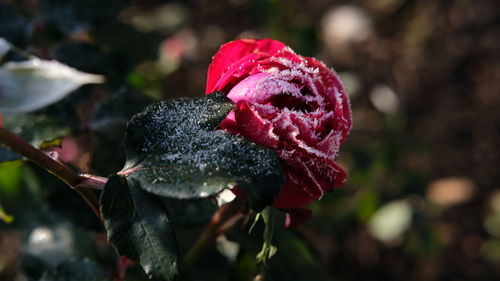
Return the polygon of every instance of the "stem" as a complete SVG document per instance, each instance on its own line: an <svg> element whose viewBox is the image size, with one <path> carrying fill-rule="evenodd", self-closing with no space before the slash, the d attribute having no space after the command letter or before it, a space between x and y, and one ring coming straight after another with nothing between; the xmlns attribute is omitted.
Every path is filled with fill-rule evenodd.
<svg viewBox="0 0 500 281"><path fill-rule="evenodd" d="M102 190L104 187L108 179L104 177L97 176L88 174L80 174L80 177L81 181L78 185L79 187L84 188L89 188L93 189Z"/></svg>
<svg viewBox="0 0 500 281"><path fill-rule="evenodd" d="M117 269L117 270L114 277L114 281L121 281L125 280L126 271L128 267L134 264L135 263L131 260L124 256L118 256Z"/></svg>
<svg viewBox="0 0 500 281"><path fill-rule="evenodd" d="M6 129L0 126L0 144L17 153L25 157L30 161L34 163L60 179L73 189L79 193L102 223L103 221L99 211L99 203L96 195L90 190L83 187L89 186L86 181L91 181L92 184L99 185L103 187L105 183L104 178L100 178L100 182L92 177L84 175L80 176L68 167L61 163L54 160L19 137Z"/></svg>
<svg viewBox="0 0 500 281"><path fill-rule="evenodd" d="M242 212L246 206L245 200L237 198L234 200L224 205L215 212L210 222L203 231L186 255L184 259L185 263L189 264L193 264L204 250L211 244L215 242L216 238L222 234L244 216Z"/></svg>
<svg viewBox="0 0 500 281"><path fill-rule="evenodd" d="M16 135L2 127L0 127L0 143L5 146L11 150L20 154L39 166L58 177L71 187L78 185L81 181L79 176L66 166L54 160L45 154L41 151L35 148Z"/></svg>

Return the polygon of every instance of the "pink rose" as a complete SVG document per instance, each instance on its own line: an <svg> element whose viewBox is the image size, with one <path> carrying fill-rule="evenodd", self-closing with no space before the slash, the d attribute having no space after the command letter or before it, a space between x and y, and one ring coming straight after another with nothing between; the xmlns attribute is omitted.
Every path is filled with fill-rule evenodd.
<svg viewBox="0 0 500 281"><path fill-rule="evenodd" d="M300 56L281 42L269 39L259 40L242 39L224 44L213 58L208 70L206 94L222 90L237 106L220 125L221 128L244 137L258 144L276 151L280 159L285 176L285 182L281 187L281 191L273 206L285 209L300 208L323 196L324 192L329 192L344 183L347 175L334 161L340 146L349 132L352 124L350 104L339 77L322 63L313 58Z"/></svg>

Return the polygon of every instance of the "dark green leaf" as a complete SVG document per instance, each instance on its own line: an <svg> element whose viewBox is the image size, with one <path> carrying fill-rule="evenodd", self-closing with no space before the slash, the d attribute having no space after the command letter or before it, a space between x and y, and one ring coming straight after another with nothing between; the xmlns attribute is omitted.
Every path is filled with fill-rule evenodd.
<svg viewBox="0 0 500 281"><path fill-rule="evenodd" d="M140 187L150 192L161 196L180 199L194 199L214 196L225 188L237 186L244 189L252 208L258 211L271 204L279 192L279 188L282 183L282 178L279 160L273 151L263 148L243 138L215 129L233 107L232 102L221 94L215 93L199 99L180 99L161 102L148 107L145 111L137 115L129 122L126 138L127 161L124 169L121 173L140 182Z"/></svg>
<svg viewBox="0 0 500 281"><path fill-rule="evenodd" d="M48 272L45 272L40 280L41 281L105 281L110 280L109 274L95 264L89 260L85 260L81 261L75 261L65 262L59 265L54 269Z"/></svg>
<svg viewBox="0 0 500 281"><path fill-rule="evenodd" d="M177 249L174 234L162 204L159 199L152 196L138 188L139 183L135 180L115 175L110 177L101 196L101 211L105 222L108 238L122 256L124 255L138 262L148 275L159 277L166 280L171 280L177 273Z"/></svg>

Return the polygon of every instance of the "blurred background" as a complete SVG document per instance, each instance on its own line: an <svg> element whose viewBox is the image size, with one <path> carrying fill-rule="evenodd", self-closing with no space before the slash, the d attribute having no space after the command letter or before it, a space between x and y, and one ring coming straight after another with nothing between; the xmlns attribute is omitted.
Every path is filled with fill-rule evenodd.
<svg viewBox="0 0 500 281"><path fill-rule="evenodd" d="M84 86L56 104L35 112L5 117L7 126L37 146L41 141L62 136L61 158L80 170L105 176L121 169L124 157L121 141L127 119L149 103L167 98L203 96L208 64L222 43L238 38L272 38L285 42L299 54L317 57L340 74L351 98L354 126L337 159L350 175L346 184L310 206L315 215L306 223L294 229L278 229L275 239L279 250L269 263L267 280L454 280L500 280L500 2L496 0L359 0L355 1L243 0L214 1L106 0L59 1L55 0L0 0L0 36L19 49L10 52L0 62L24 60L26 52L44 59L55 59L82 71L104 75L108 81L103 85ZM113 263L113 254L98 223L79 197L51 176L3 151L2 159L14 160L0 165L0 280L59 280L66 275L91 280L88 276L108 276ZM246 231L233 230L208 253L212 258L200 261L195 271L181 276L181 280L252 280L255 250ZM210 212L202 212L205 216L193 215L174 219L182 228L195 229L210 219ZM135 266L126 280L147 280Z"/></svg>

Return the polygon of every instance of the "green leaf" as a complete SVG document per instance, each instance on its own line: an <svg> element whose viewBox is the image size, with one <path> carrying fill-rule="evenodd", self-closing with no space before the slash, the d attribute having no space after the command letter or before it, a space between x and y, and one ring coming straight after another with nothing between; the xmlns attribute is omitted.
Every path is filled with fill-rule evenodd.
<svg viewBox="0 0 500 281"><path fill-rule="evenodd" d="M71 261L62 263L52 270L44 273L40 281L106 281L110 280L109 275L107 272L100 268L93 262L86 260L79 261Z"/></svg>
<svg viewBox="0 0 500 281"><path fill-rule="evenodd" d="M105 227L110 241L117 249L119 253L136 261L140 264L148 275L159 277L165 280L172 280L177 273L177 248L175 238L164 208L160 200L138 188L139 183L135 180L116 175L112 175L109 179L105 187L100 200L102 215L105 221Z"/></svg>
<svg viewBox="0 0 500 281"><path fill-rule="evenodd" d="M62 140L58 138L56 138L54 139L42 141L40 145L39 144L39 149L44 150L52 148L61 148L62 146Z"/></svg>
<svg viewBox="0 0 500 281"><path fill-rule="evenodd" d="M257 262L265 266L271 257L277 252L277 248L272 243L273 236L274 232L274 216L272 208L266 208L261 212L259 217L262 217L265 225L263 236L263 245L261 251L257 255Z"/></svg>
<svg viewBox="0 0 500 281"><path fill-rule="evenodd" d="M160 196L179 199L196 199L214 196L225 188L239 187L244 190L252 208L258 212L273 202L283 181L279 160L274 151L263 148L241 137L216 129L219 124L233 107L233 103L219 92L201 98L169 100L154 104L132 118L127 128L126 143L127 160L125 167L120 174L139 181L140 187L147 191Z"/></svg>
<svg viewBox="0 0 500 281"><path fill-rule="evenodd" d="M7 63L0 68L0 111L5 112L27 112L37 110L60 100L73 91L83 85L88 84L102 83L105 79L101 76L82 72L55 61L47 61L36 59L32 59L28 61Z"/></svg>
<svg viewBox="0 0 500 281"><path fill-rule="evenodd" d="M14 221L14 217L6 213L4 209L3 210L1 203L0 206L0 221L2 221L8 224L12 223Z"/></svg>
<svg viewBox="0 0 500 281"><path fill-rule="evenodd" d="M0 194L11 195L15 194L17 192L20 185L23 177L22 172L22 162L18 161L14 161L10 162L6 162L0 163Z"/></svg>

